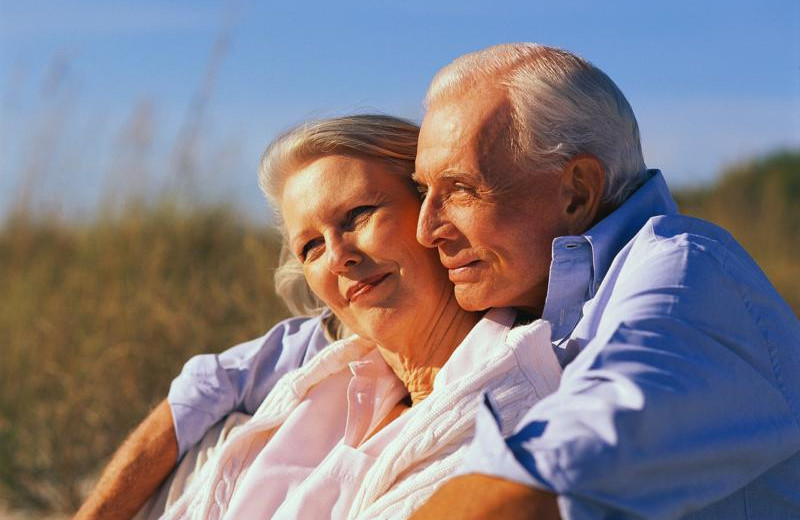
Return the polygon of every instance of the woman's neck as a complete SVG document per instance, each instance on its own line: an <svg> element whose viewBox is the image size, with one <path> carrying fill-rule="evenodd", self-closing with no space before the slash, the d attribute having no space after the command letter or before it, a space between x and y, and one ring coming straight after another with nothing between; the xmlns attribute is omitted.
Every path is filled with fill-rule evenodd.
<svg viewBox="0 0 800 520"><path fill-rule="evenodd" d="M379 349L384 359L409 391L413 406L427 397L433 391L433 382L438 372L480 318L481 314L464 311L458 305L451 290L448 295L443 295L441 303L438 307L439 311L431 316L422 317L407 328L407 332L403 337L384 342L379 342Z"/></svg>

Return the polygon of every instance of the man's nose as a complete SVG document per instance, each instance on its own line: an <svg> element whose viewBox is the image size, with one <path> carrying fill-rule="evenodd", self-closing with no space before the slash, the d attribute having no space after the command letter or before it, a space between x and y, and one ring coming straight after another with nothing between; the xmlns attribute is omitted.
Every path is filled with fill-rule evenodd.
<svg viewBox="0 0 800 520"><path fill-rule="evenodd" d="M333 273L338 274L343 274L361 262L361 254L351 239L343 235L333 236L328 238L327 250L329 266L329 270Z"/></svg>
<svg viewBox="0 0 800 520"><path fill-rule="evenodd" d="M424 200L420 211L416 233L417 242L426 247L436 247L451 237L455 228L448 220L443 207L438 199L430 196L430 193Z"/></svg>

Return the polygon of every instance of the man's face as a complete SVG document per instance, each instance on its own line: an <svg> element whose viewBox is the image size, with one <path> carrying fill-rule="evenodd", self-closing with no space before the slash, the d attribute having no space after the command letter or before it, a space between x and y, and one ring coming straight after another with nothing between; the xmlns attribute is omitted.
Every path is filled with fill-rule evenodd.
<svg viewBox="0 0 800 520"><path fill-rule="evenodd" d="M468 310L481 310L491 307L513 306L540 315L546 295L553 238L567 233L567 224L564 218L565 196L560 172L525 171L512 157L509 106L505 93L499 89L477 87L464 95L432 105L421 125L415 177L425 195L417 230L417 239L422 245L438 248L441 263L447 268L459 305Z"/></svg>

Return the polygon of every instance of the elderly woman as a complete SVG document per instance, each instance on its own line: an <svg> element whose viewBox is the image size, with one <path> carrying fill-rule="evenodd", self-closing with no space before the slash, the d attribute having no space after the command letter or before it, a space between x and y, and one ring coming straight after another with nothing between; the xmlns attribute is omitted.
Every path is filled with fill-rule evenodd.
<svg viewBox="0 0 800 520"><path fill-rule="evenodd" d="M453 287L434 250L419 246L414 237L421 200L412 179L418 127L393 117L364 115L326 120L303 125L276 139L263 157L259 183L275 209L287 251L277 277L279 292L290 297L295 307L310 310L320 301L333 312L329 329L340 338L345 327L355 335L335 342L306 365L283 378L248 422L234 429L195 475L178 500L164 514L168 518L404 518L410 515L457 467L472 436L479 394L487 391L498 410L501 429L508 435L522 412L557 387L560 370L551 349L548 326L542 321L512 329L516 314L510 309L493 310L482 316L461 310L454 299Z"/></svg>

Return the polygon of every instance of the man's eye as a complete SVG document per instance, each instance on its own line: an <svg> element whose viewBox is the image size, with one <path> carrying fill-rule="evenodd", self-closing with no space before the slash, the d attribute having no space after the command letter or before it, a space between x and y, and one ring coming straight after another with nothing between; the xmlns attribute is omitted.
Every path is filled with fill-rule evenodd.
<svg viewBox="0 0 800 520"><path fill-rule="evenodd" d="M453 185L455 191L472 193L476 193L476 190L471 186L461 182L454 182Z"/></svg>

